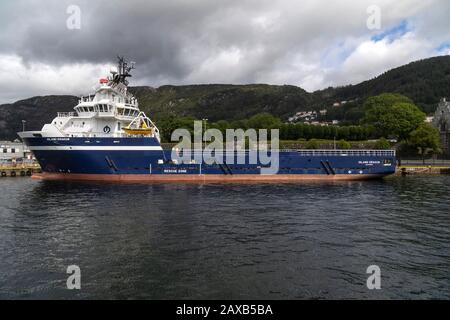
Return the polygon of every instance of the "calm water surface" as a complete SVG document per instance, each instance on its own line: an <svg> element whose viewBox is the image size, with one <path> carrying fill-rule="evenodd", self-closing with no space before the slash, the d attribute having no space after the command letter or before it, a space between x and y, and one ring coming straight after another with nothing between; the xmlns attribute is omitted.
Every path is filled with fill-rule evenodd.
<svg viewBox="0 0 450 320"><path fill-rule="evenodd" d="M51 298L162 299L176 298L201 299L261 299L354 298L372 299L389 298L450 298L450 176L426 176L420 177L392 177L383 181L294 184L203 184L123 184L64 183L36 181L26 178L0 178L0 298L43 299ZM81 268L81 290L66 290L66 267L73 264ZM373 263L381 268L381 290L368 290L366 286L366 268Z"/></svg>

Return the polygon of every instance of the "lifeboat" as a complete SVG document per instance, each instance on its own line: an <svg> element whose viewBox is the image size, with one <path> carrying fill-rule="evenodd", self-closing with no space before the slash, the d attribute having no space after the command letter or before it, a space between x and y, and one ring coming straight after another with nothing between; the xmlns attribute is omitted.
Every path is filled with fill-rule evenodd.
<svg viewBox="0 0 450 320"><path fill-rule="evenodd" d="M124 131L128 134L135 135L146 135L153 134L153 128L149 128L144 122L143 125L139 128L134 128L124 127L123 130Z"/></svg>
<svg viewBox="0 0 450 320"><path fill-rule="evenodd" d="M155 133L155 131L154 126L149 126L149 124L153 124L152 123L148 117L142 112L126 127L123 127L122 130L126 133L132 135L151 135Z"/></svg>

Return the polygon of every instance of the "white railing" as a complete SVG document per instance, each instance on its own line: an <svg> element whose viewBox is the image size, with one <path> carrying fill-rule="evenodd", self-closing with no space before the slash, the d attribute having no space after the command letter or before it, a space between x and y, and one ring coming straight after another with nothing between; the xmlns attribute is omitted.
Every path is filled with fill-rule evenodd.
<svg viewBox="0 0 450 320"><path fill-rule="evenodd" d="M303 149L305 150L281 150L284 151L288 151L297 152L302 155L309 156L386 156L391 157L395 156L395 150L342 150L344 149L336 150L319 150L307 149L309 150Z"/></svg>
<svg viewBox="0 0 450 320"><path fill-rule="evenodd" d="M58 112L57 115L57 117L64 118L71 117L75 117L78 115L74 112Z"/></svg>
<svg viewBox="0 0 450 320"><path fill-rule="evenodd" d="M395 150L330 150L310 150L288 149L280 149L278 150L273 150L276 152L295 152L299 153L303 156L374 156L395 157ZM225 149L221 150L217 150L216 152L220 152L231 153L229 152L241 153L258 152L258 150L236 150ZM200 153L204 151L201 149L187 149L194 153Z"/></svg>
<svg viewBox="0 0 450 320"><path fill-rule="evenodd" d="M92 95L87 96L81 96L79 100L79 103L85 102L89 102L93 101L93 100L95 96L96 95Z"/></svg>

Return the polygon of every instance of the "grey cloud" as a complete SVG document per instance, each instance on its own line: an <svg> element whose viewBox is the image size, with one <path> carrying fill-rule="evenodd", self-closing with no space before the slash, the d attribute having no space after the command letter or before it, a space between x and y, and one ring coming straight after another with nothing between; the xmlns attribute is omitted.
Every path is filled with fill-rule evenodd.
<svg viewBox="0 0 450 320"><path fill-rule="evenodd" d="M384 27L394 25L403 19L411 19L419 29L416 34L426 40L433 39L437 42L447 39L448 19L443 13L448 5L445 1L434 0L424 6L423 1L415 0L405 2L381 0L342 1L290 0L246 0L214 1L210 0L138 1L101 0L97 1L53 0L0 2L0 54L14 54L20 56L26 64L40 62L55 67L76 63L102 64L114 61L115 55L122 54L137 62L138 68L135 73L135 80L141 84L158 85L166 83L180 84L194 82L230 82L241 83L258 82L306 85L315 79L310 89L317 89L321 86L344 84L360 78L365 69L352 70L348 65L342 70L338 58L322 62L328 51L332 57L338 50L349 51L356 49L360 43L370 40L374 32L366 29L367 7L374 3L382 7ZM79 5L82 13L82 30L70 30L66 29L67 7L72 4ZM385 66L391 66L393 62L389 61Z"/></svg>

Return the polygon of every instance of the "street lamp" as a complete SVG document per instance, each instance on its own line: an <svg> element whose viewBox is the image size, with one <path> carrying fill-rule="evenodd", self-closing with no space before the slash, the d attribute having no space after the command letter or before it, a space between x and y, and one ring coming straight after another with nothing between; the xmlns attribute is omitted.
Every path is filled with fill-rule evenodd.
<svg viewBox="0 0 450 320"><path fill-rule="evenodd" d="M25 128L26 120L22 120L22 132L26 131L25 130Z"/></svg>

